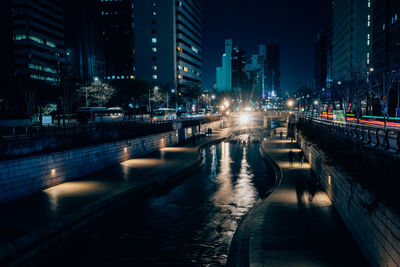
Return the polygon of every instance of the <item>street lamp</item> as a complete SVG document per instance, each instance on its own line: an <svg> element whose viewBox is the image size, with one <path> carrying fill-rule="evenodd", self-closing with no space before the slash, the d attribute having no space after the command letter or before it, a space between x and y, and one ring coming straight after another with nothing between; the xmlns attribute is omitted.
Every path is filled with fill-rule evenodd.
<svg viewBox="0 0 400 267"><path fill-rule="evenodd" d="M288 100L287 103L288 108L289 107L291 112L292 112L292 108L294 104L294 101L292 100Z"/></svg>

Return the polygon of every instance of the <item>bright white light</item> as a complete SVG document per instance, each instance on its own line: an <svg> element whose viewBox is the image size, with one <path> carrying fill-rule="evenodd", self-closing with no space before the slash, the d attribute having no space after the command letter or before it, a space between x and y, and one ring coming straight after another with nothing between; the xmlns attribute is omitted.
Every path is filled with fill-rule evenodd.
<svg viewBox="0 0 400 267"><path fill-rule="evenodd" d="M97 77L95 77L94 80L97 81L100 79Z"/></svg>
<svg viewBox="0 0 400 267"><path fill-rule="evenodd" d="M229 106L229 102L227 101L225 101L224 104L227 108Z"/></svg>
<svg viewBox="0 0 400 267"><path fill-rule="evenodd" d="M243 124L248 124L251 120L251 118L249 114L241 114L239 118L240 123Z"/></svg>

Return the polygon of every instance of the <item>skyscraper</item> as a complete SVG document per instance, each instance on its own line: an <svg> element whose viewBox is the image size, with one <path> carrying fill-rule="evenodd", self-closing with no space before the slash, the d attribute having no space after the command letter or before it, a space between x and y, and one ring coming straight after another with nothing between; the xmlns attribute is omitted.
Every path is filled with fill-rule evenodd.
<svg viewBox="0 0 400 267"><path fill-rule="evenodd" d="M382 1L375 1L373 7L373 38L372 45L373 49L372 64L374 70L374 74L378 77L382 77L385 72L400 71L400 2L395 0L384 0ZM398 83L397 81L392 89L389 101L389 115L400 117L400 91Z"/></svg>
<svg viewBox="0 0 400 267"><path fill-rule="evenodd" d="M135 13L134 17L135 33L135 74L136 78L151 82L155 86L162 85L166 85L172 89L176 89L180 102L186 102L195 97L196 88L200 90L202 79L202 48L201 25L201 0L149 0L135 2Z"/></svg>
<svg viewBox="0 0 400 267"><path fill-rule="evenodd" d="M133 0L119 0L117 1L97 0L99 5L98 12L99 18L98 22L99 30L100 28L105 64L105 74L104 78L108 80L119 79L134 79L134 38L133 9L134 7ZM141 2L148 2L146 1L138 1Z"/></svg>
<svg viewBox="0 0 400 267"><path fill-rule="evenodd" d="M317 37L317 41L315 47L315 55L314 74L315 88L317 91L321 91L322 89L326 90L327 70L327 39L326 34L324 31L320 31Z"/></svg>
<svg viewBox="0 0 400 267"><path fill-rule="evenodd" d="M221 67L217 67L216 72L216 77L217 91L223 92L229 91L227 92L232 91L232 60L233 42L230 38L229 40L225 40L225 48L224 52L222 56L222 65Z"/></svg>
<svg viewBox="0 0 400 267"><path fill-rule="evenodd" d="M246 65L246 69L249 79L249 90L251 90L251 95L253 99L265 98L267 97L266 84L266 75L268 67L267 68L266 53L266 45L259 45L259 53L251 56L251 62Z"/></svg>
<svg viewBox="0 0 400 267"><path fill-rule="evenodd" d="M369 68L371 53L372 29L371 25L372 11L371 0L365 0L352 1L344 0L334 0L333 5L332 30L332 79L335 81L351 79L353 73L364 74L366 77Z"/></svg>
<svg viewBox="0 0 400 267"><path fill-rule="evenodd" d="M100 17L98 6L98 2L93 0L69 0L64 2L65 30L66 67L66 74L71 81L76 82L87 81L92 80L96 77L101 78L105 78L105 60L101 35L101 31L98 26L98 22Z"/></svg>
<svg viewBox="0 0 400 267"><path fill-rule="evenodd" d="M267 45L266 50L266 56L268 69L266 74L266 78L267 90L270 95L277 95L279 96L281 94L280 89L280 45L277 43L271 43Z"/></svg>
<svg viewBox="0 0 400 267"><path fill-rule="evenodd" d="M14 68L14 74L18 77L24 77L44 81L53 84L59 84L62 65L64 61L65 52L64 47L64 23L63 10L61 0L56 0L50 1L44 0L40 1L30 0L12 0L12 14L11 12L12 25Z"/></svg>

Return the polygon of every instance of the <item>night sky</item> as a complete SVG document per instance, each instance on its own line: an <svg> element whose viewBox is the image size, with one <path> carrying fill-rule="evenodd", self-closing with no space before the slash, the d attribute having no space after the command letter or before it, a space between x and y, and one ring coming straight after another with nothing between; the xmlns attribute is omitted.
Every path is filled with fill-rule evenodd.
<svg viewBox="0 0 400 267"><path fill-rule="evenodd" d="M314 47L319 30L326 29L328 24L329 4L330 0L203 0L203 87L210 90L215 82L215 68L221 65L221 57L224 50L224 39L232 39L237 42L240 47L245 50L249 62L251 54L257 53L259 44L275 41L279 42L281 46L281 85L283 92L287 90L295 90L313 80L314 67Z"/></svg>

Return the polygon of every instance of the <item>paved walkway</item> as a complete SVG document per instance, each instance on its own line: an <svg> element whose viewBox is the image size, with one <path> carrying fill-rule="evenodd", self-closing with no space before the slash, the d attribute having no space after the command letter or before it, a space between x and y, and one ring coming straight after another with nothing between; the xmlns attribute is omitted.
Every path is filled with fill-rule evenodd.
<svg viewBox="0 0 400 267"><path fill-rule="evenodd" d="M283 171L283 177L282 184L265 200L257 206L249 218L251 222L251 229L249 235L249 253L248 259L251 266L366 266L359 250L334 208L325 192L317 192L310 203L308 189L314 180L309 163L304 163L301 167L297 160L297 154L300 150L296 144L286 140L282 140L276 135L271 141L264 143L266 150L272 159L276 161ZM295 161L292 168L289 163L288 156L290 150L294 151Z"/></svg>
<svg viewBox="0 0 400 267"><path fill-rule="evenodd" d="M229 136L232 130L230 127L214 132L211 136L199 138L195 147L190 140L187 145L181 146L167 147L139 158L131 159L80 179L64 183L25 197L0 205L0 261L6 255L17 252L22 249L31 250L30 246L36 246L35 241L40 240L46 240L50 233L57 233L66 227L72 228L75 224L80 223L80 219L97 210L102 210L117 198L129 194L129 197L142 194L148 193L172 180L189 173L202 163L198 150L201 145Z"/></svg>

